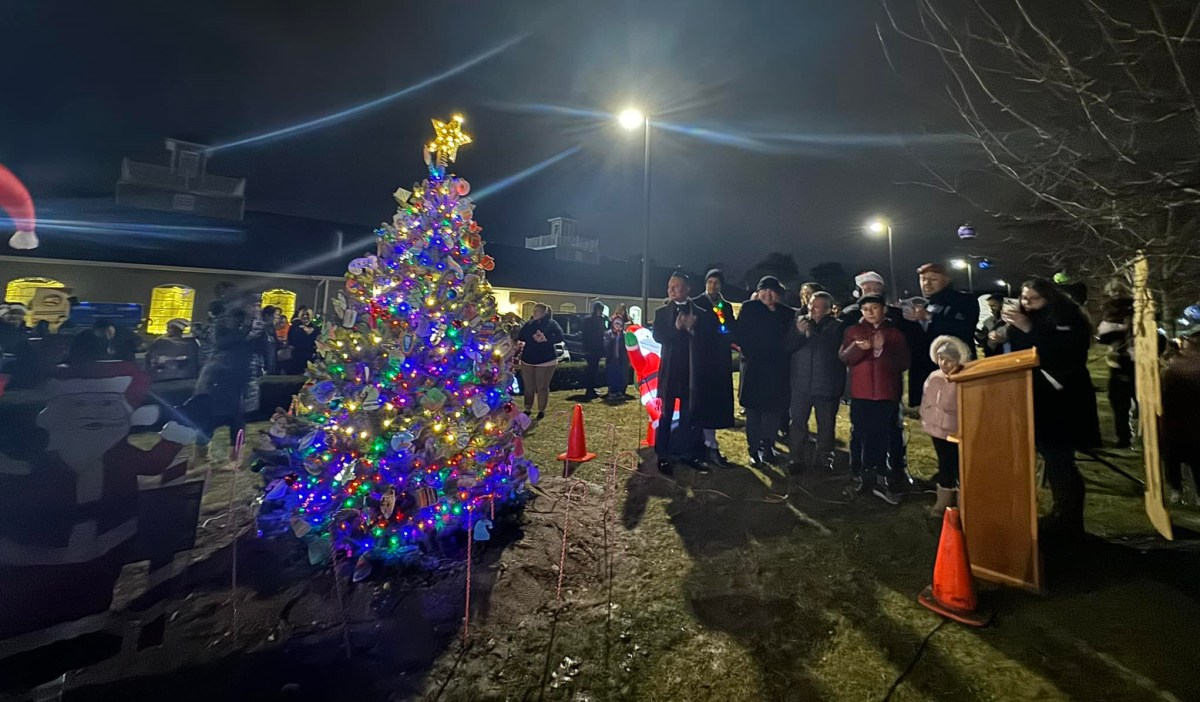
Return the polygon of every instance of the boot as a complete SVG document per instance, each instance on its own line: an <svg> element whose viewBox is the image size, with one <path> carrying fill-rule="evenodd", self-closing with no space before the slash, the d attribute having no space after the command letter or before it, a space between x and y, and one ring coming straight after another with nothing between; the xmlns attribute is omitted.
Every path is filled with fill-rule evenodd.
<svg viewBox="0 0 1200 702"><path fill-rule="evenodd" d="M937 497L936 501L930 511L930 517L939 519L943 517L946 508L957 506L957 501L958 489L954 488L946 488L938 486L936 491Z"/></svg>

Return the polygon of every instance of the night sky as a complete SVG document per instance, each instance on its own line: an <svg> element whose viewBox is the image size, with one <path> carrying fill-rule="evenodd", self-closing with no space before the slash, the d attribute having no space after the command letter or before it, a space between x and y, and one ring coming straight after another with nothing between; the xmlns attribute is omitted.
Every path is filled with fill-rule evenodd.
<svg viewBox="0 0 1200 702"><path fill-rule="evenodd" d="M637 103L669 127L652 130L653 258L697 269L717 260L738 273L773 250L795 253L803 270L821 261L840 260L852 271L870 266L887 273L886 244L863 235L863 222L876 213L889 214L895 225L898 270L906 287L915 287L916 264L989 249L987 222L963 200L906 182L926 179L914 153L951 175L978 166L974 147L954 135L959 126L945 104L940 66L894 37L889 38L893 70L880 47L875 24L885 21L878 0L707 0L568 2L513 0L441 2L182 1L62 2L44 0L0 5L6 80L0 107L0 160L24 178L36 198L111 197L122 157L164 163L163 136L219 144L279 129L393 93L515 38L514 46L458 75L323 128L219 151L210 162L210 173L247 177L248 208L364 224L364 231L393 212L392 190L422 177L421 144L431 136L428 118L462 111L476 143L461 150L456 170L479 190L575 145L578 152L481 200L476 213L487 238L512 244L546 230L546 218L569 213L600 239L604 255L624 258L641 253L641 135L626 133L598 116ZM700 128L727 135L756 135L750 148L680 131ZM980 225L981 242L966 250L954 232L968 218ZM1002 266L984 278L1021 274L1016 265Z"/></svg>

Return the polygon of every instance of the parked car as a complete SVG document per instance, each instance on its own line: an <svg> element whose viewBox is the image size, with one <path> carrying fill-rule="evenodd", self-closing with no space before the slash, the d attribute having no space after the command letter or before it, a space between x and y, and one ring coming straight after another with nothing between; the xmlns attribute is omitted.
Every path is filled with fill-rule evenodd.
<svg viewBox="0 0 1200 702"><path fill-rule="evenodd" d="M581 360L585 357L582 339L582 325L584 316L578 313L556 313L553 318L563 330L567 359L560 358L560 361L568 360L572 357Z"/></svg>

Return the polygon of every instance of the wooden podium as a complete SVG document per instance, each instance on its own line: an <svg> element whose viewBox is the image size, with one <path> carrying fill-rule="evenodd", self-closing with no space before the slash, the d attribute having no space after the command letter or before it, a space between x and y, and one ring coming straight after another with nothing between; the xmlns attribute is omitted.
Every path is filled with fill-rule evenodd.
<svg viewBox="0 0 1200 702"><path fill-rule="evenodd" d="M958 384L958 400L960 459L960 485L959 502L969 558L974 576L981 579L1034 591L1041 590L1041 562L1038 543L1032 374L1039 364L1036 350L1026 350L973 361L948 379Z"/></svg>

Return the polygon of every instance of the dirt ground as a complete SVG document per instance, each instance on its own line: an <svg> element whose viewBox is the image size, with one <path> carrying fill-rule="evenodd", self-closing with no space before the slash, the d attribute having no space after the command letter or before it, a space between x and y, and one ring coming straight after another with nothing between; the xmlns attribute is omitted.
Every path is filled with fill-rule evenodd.
<svg viewBox="0 0 1200 702"><path fill-rule="evenodd" d="M202 510L201 547L179 560L181 574L171 585L165 645L138 651L129 641L118 655L67 675L57 688L66 700L763 700L1197 700L1200 672L1195 663L1196 624L1200 621L1200 518L1195 509L1174 509L1178 540L1170 544L1152 534L1137 486L1096 463L1083 463L1089 489L1088 526L1095 538L1073 552L1047 551L1048 589L1044 595L986 589L980 598L997 616L986 630L945 623L914 601L929 580L941 523L927 517L932 495L911 495L899 507L847 494L848 475L811 472L797 477L742 467L701 475L680 466L673 481L639 465L645 415L636 401L615 407L592 401L586 408L589 447L599 455L564 479L553 457L565 447L572 396L556 392L550 412L525 442L544 476L522 514L500 520L491 543L478 545L471 561L469 626L463 637L467 574L464 559L450 558L435 572L379 572L360 584L308 563L302 546L293 538L257 539L250 509L257 479L246 473L213 472ZM150 615L134 611L147 576L144 567L128 567L118 588L117 621L132 633ZM914 473L929 475L935 467L930 442L910 419L910 463ZM744 464L745 444L739 431L719 434L725 455ZM1129 451L1105 454L1137 475L1140 458ZM845 438L847 423L843 407L838 436ZM237 588L231 588L236 538Z"/></svg>

